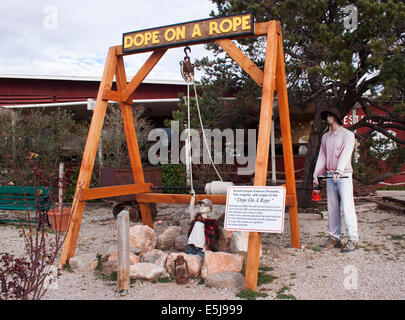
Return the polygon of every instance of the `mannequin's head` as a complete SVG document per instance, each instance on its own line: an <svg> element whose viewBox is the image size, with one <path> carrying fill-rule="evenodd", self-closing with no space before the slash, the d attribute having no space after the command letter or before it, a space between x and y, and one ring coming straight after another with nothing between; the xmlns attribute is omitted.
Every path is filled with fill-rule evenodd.
<svg viewBox="0 0 405 320"><path fill-rule="evenodd" d="M199 212L202 216L204 218L209 218L211 214L212 208L213 210L213 205L210 199L204 199L199 201L198 202L199 208Z"/></svg>
<svg viewBox="0 0 405 320"><path fill-rule="evenodd" d="M339 110L335 108L330 108L330 109L322 111L321 114L321 118L325 121L326 121L329 126L331 126L336 123L338 125L342 125L342 123Z"/></svg>
<svg viewBox="0 0 405 320"><path fill-rule="evenodd" d="M337 121L336 117L332 114L328 114L327 117L326 121L328 125L332 126L336 121L337 123Z"/></svg>

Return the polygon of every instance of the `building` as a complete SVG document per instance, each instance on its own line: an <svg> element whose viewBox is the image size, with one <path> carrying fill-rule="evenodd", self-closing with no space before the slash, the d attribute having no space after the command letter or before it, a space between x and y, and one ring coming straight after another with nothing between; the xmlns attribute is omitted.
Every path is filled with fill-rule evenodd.
<svg viewBox="0 0 405 320"><path fill-rule="evenodd" d="M0 75L0 106L13 109L24 109L41 108L45 111L62 107L74 112L76 118L83 119L91 117L92 111L99 87L100 78L92 77L39 76L31 75ZM186 93L186 87L183 81L153 80L144 80L132 97L135 105L142 105L149 110L149 115L157 125L162 125L162 119L171 115L171 112L176 109L179 99L177 95Z"/></svg>
<svg viewBox="0 0 405 320"><path fill-rule="evenodd" d="M0 107L17 110L40 108L45 112L61 107L73 111L76 119L86 119L91 117L100 83L100 78L94 77L38 76L34 75L0 75ZM179 94L186 95L187 89L185 81L154 80L144 80L132 97L134 105L141 105L145 107L150 120L158 127L163 127L163 121L171 116L172 111L176 110L179 100ZM301 179L304 168L307 142L309 137L314 110L309 106L304 109L293 106L290 106L295 169L297 181ZM281 142L276 139L276 164L277 178L282 180L284 175ZM405 185L405 165L400 174L379 184L379 186L398 186ZM349 114L344 119L344 126L350 125L354 114ZM401 130L394 130L395 133L405 140L405 132ZM355 118L360 119L364 116L361 109L357 109ZM269 168L272 162L269 161Z"/></svg>

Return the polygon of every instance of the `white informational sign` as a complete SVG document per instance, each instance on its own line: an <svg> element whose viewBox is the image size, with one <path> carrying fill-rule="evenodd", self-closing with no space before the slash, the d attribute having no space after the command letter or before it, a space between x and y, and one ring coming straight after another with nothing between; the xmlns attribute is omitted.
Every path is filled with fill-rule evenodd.
<svg viewBox="0 0 405 320"><path fill-rule="evenodd" d="M225 216L224 227L226 230L239 231L266 232L271 233L283 233L285 207L286 191L285 187L279 186L230 186L227 190L227 196Z"/></svg>

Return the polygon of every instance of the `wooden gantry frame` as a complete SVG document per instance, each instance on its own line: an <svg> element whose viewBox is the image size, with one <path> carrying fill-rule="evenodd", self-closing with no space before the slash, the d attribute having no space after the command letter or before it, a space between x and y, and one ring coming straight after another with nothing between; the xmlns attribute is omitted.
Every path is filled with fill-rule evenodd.
<svg viewBox="0 0 405 320"><path fill-rule="evenodd" d="M73 202L71 221L64 242L59 264L65 265L74 254L86 201L92 199L96 199L126 195L135 195L139 204L143 224L153 227L149 203L161 203L190 204L191 195L183 194L174 194L152 193L151 184L145 182L132 111L132 95L169 48L181 46L177 45L164 48L154 49L150 56L131 81L127 81L123 57L131 53L124 53L121 45L109 48L104 70L97 97L96 103L89 130ZM254 24L254 37L267 35L266 51L264 71L259 69L232 41L233 37L197 42L192 44L198 44L214 41L223 48L230 57L239 64L244 71L262 88L262 94L254 184L258 186L265 186L267 180L270 137L274 92L277 91L286 181L286 204L289 208L289 214L291 242L293 248L300 248L296 189L289 110L287 92L281 27L279 21L270 21ZM135 184L93 188L89 188L95 159L108 103L109 100L119 101L134 180ZM246 263L245 282L244 289L256 290L260 255L261 233L250 231ZM215 195L195 194L196 201L206 198L210 199L214 204L226 204L226 195ZM111 90L115 75L116 90Z"/></svg>

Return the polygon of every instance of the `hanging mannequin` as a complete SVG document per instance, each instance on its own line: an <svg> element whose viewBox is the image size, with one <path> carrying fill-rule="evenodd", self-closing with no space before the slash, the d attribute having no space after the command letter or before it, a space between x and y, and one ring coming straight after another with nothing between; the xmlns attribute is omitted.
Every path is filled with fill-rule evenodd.
<svg viewBox="0 0 405 320"><path fill-rule="evenodd" d="M219 238L219 231L216 219L210 219L213 205L210 199L205 199L198 201L199 208L199 212L191 222L190 227L188 234L188 245L186 251L187 254L194 254L198 255L202 258L204 258L204 252L207 250L214 250L211 246L213 240Z"/></svg>

